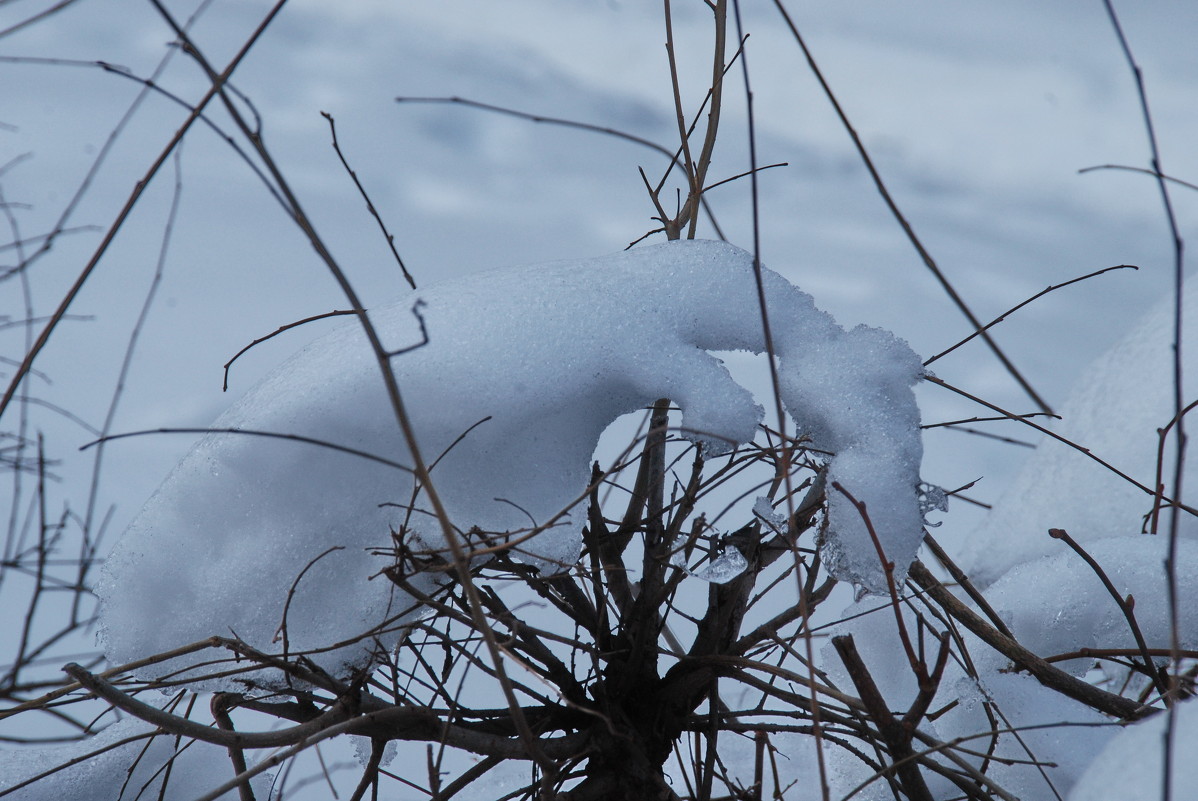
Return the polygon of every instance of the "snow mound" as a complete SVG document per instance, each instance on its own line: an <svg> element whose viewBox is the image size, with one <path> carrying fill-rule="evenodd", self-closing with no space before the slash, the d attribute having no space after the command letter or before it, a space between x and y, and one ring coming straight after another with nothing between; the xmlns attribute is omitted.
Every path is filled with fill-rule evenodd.
<svg viewBox="0 0 1198 801"><path fill-rule="evenodd" d="M1079 542L1139 533L1154 501L1151 496L1081 453L1056 440L1046 437L964 548L960 561L977 585L986 586L1016 564L1054 552L1059 545L1047 536L1048 528L1063 528ZM1088 368L1059 412L1063 418L1054 428L1054 432L1085 447L1147 487L1154 486L1158 451L1157 429L1166 426L1174 415L1172 367L1173 303L1170 297L1159 303L1138 326ZM1186 284L1183 354L1188 361L1184 396L1187 402L1198 396L1198 376L1193 368L1198 348L1198 283L1191 281ZM1198 520L1185 514L1180 523L1186 537L1198 533ZM1166 448L1165 482L1172 478L1173 441ZM1187 493L1185 503L1195 505L1195 496Z"/></svg>
<svg viewBox="0 0 1198 801"><path fill-rule="evenodd" d="M424 459L439 460L431 476L456 528L506 534L557 521L520 545L522 558L546 571L575 562L585 513L570 509L587 486L591 458L601 433L616 418L666 396L681 407L684 435L716 454L753 439L763 410L708 350L766 350L751 255L716 242L674 242L599 258L493 271L430 287L370 314L387 348L399 351L422 340L414 306L419 300L429 342L391 359ZM103 643L112 662L128 662L213 635L234 635L261 649L278 651L285 628L288 653L310 652L316 663L333 672L369 663L378 649L393 648L418 604L378 573L392 563L371 550L393 547L392 532L404 530L415 547L445 547L422 494L414 500L408 453L365 336L356 322L333 332L291 358L215 421L213 427L298 435L373 454L393 465L301 441L222 433L209 434L182 460L132 523L108 560L100 586ZM922 448L912 385L922 373L921 361L904 343L885 331L861 327L846 331L783 277L765 269L763 279L786 407L815 447L832 453L828 475L863 502L900 579L919 546L923 526L916 493ZM884 574L860 513L841 494L832 492L826 556L836 575L873 591L885 590ZM423 593L436 586L427 573L412 580Z"/></svg>
<svg viewBox="0 0 1198 801"><path fill-rule="evenodd" d="M944 711L933 720L921 722L919 730L943 742L987 743L968 760L1013 796L1022 799L1054 799L1049 782L1062 794L1083 774L1094 754L1102 749L1115 730L1106 716L1047 687L1028 674L1012 671L1010 661L963 628L958 634L971 659L950 658L931 709ZM891 710L906 710L920 690L898 634L893 608L884 600L874 597L855 602L843 610L831 635L852 634L859 654ZM860 754L830 745L827 751L834 798L843 798L865 781L871 783L852 798L891 801L896 797L885 780L877 776L874 767L862 760ZM832 685L849 694L857 695L851 678L830 642L821 649L821 668ZM925 769L923 774L934 799L960 798L962 790L943 776ZM921 626L918 610L903 604L902 613L909 631L913 633ZM991 739L993 707L1002 712L999 729L1014 728ZM1040 764L1028 764L1028 751L1040 757ZM930 659L936 654L934 645L928 649ZM993 759L982 756L993 748Z"/></svg>
<svg viewBox="0 0 1198 801"><path fill-rule="evenodd" d="M0 794L11 801L112 801L116 798L161 799L165 801L190 801L211 791L236 775L226 748L199 741L180 744L175 736L158 733L153 725L134 719L126 719L110 725L94 737L67 745L37 749L0 750L0 761L5 769L0 787ZM257 797L267 797L272 777L268 771L250 780ZM238 799L238 792L235 788L221 795L221 799ZM46 772L48 776L25 786L21 785Z"/></svg>
<svg viewBox="0 0 1198 801"><path fill-rule="evenodd" d="M1074 652L1080 649L1134 649L1138 647L1127 621L1096 573L1076 554L1062 543L1054 543L1062 552L1016 566L991 586L986 597L1022 645L1043 656ZM1122 598L1134 598L1134 614L1148 648L1166 649L1170 648L1170 619L1164 563L1167 555L1168 538L1164 536L1114 537L1087 543L1086 550L1101 566ZM1189 649L1198 646L1198 541L1178 541L1177 562L1180 648ZM1076 659L1058 666L1083 674L1095 660Z"/></svg>
<svg viewBox="0 0 1198 801"><path fill-rule="evenodd" d="M1166 713L1161 713L1147 720L1128 727L1115 736L1096 757L1068 796L1068 801L1161 801L1166 798L1163 786L1165 733L1168 722ZM1171 774L1172 799L1190 798L1198 783L1198 761L1193 758L1193 745L1198 742L1198 704L1191 700L1178 705L1175 712L1174 749Z"/></svg>

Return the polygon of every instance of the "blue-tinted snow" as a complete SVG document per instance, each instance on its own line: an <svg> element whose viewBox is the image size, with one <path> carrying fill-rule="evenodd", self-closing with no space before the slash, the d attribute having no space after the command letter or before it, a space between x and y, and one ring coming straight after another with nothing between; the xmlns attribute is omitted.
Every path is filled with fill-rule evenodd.
<svg viewBox="0 0 1198 801"><path fill-rule="evenodd" d="M606 257L487 272L418 291L371 316L384 342L393 350L421 341L415 305L427 326L428 343L391 360L424 459L438 459L432 480L460 537L475 527L502 539L519 538L521 558L549 572L569 567L578 557L590 465L600 434L618 417L667 396L682 408L681 434L717 454L753 439L764 410L707 350L766 350L751 255L719 242L685 241L639 248ZM425 497L412 504L412 475L392 465L306 443L216 432L203 440L169 476L114 549L101 581L102 629L109 659L121 664L228 631L263 650L277 650L285 618L288 650L294 653L354 641L313 657L332 672L368 663L375 648L390 648L402 634L398 625L379 638L355 639L388 620L410 619L414 600L378 574L393 561L374 552L395 547L390 532L401 532L412 547L446 548ZM778 274L762 270L785 405L815 449L832 453L827 480L864 504L888 559L897 563L900 579L920 544L922 523L916 491L922 447L912 386L923 370L919 358L893 334L861 326L847 332ZM412 463L371 351L356 321L339 329L292 357L216 421L213 427L296 435L376 455L403 466ZM886 581L862 513L839 491L831 493L825 561L841 579L884 593ZM433 588L425 574L413 580L423 593Z"/></svg>

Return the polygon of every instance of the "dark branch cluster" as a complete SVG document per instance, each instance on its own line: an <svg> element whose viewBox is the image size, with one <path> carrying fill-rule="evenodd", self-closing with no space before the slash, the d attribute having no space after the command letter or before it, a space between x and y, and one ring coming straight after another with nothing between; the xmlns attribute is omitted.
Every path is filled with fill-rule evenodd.
<svg viewBox="0 0 1198 801"><path fill-rule="evenodd" d="M51 316L18 321L30 334L0 402L19 422L0 435L0 468L10 475L14 504L0 561L0 589L24 594L15 649L0 668L0 721L33 714L56 724L57 735L10 737L26 745L85 739L121 716L141 719L150 730L62 763L19 785L0 787L0 797L128 742L205 743L228 750L228 771L201 801L235 790L244 801L255 798L252 780L278 768L272 793L285 798L301 785L291 770L313 751L331 788L320 745L346 734L371 744L354 773L353 801L401 790L440 801L478 790L506 764L528 767L520 786L490 794L497 799L760 799L787 794L779 767L797 740L813 743L814 767L802 780L828 793L829 756L838 753L860 763L899 800L931 801L930 779L949 782L963 799L1012 799L992 768L1016 762L1043 769L1045 757L1026 748L1017 760L999 746L1024 740L993 698L980 701L989 727L970 738L937 740L930 725L960 704L941 687L950 669L976 680L982 648L1048 688L1122 723L1145 718L1194 693L1197 652L1150 646L1137 623L1134 597L1121 595L1096 561L1062 529L1051 530L1101 579L1135 639L1136 648L1087 647L1060 654L1038 654L1023 645L931 535L924 540L935 564L913 563L902 582L875 536L890 591L870 613L891 617L899 642L892 664L878 664L827 608L838 586L821 561L828 496L842 492L869 524L869 510L838 485L825 486L820 459L787 433L774 376L778 424L752 444L715 459L672 436L667 398L648 411L644 438L606 469L597 466L572 515L585 518L581 559L553 570L534 568L520 546L548 522L532 520L525 531L489 532L449 519L434 490L436 461L422 461L390 359L428 342L419 305L412 306L423 340L395 351L383 347L361 302L267 147L258 113L230 79L285 3L278 1L224 67L213 63L159 0L151 0L184 53L201 68L209 83L194 105L106 61L89 64L126 81L187 108L187 118L145 172ZM449 548L430 548L401 526L373 576L346 579L392 581L419 603L355 638L372 642L386 630L406 632L397 650L376 649L374 664L334 676L291 647L285 614L274 653L251 648L232 631L130 664L107 667L95 652L62 653L94 624L91 592L105 521L93 482L85 509L49 509L46 488L55 467L24 421L28 407L41 403L26 387L37 358L152 181L197 122L209 127L247 163L341 286L350 308L291 322L245 348L322 316L354 315L364 327L381 370L396 423L413 449L414 475ZM455 98L399 98L411 102L443 102L619 138L648 148L668 160L657 182L641 169L656 235L694 238L702 214L721 238L706 192L777 165L758 165L727 179L709 180L729 71L741 68L753 123L744 34L729 55L728 12L740 27L736 2L705 0L715 25L708 88L697 110L684 108L669 0L665 0L666 44L677 147L613 129ZM980 337L1045 415L1049 408L992 339L989 331L1027 303L1082 278L1049 287L984 325L957 293L901 212L782 3L777 8L854 143L884 201L925 264L969 321L974 332L927 363ZM18 265L0 272L0 282L21 278L65 233L86 181L50 235L24 238L0 195ZM1156 533L1161 509L1196 512L1181 503L1180 469L1168 493L1162 475L1166 434L1184 446L1180 397L1175 418L1161 432L1161 468L1151 488L1119 473L1155 500L1146 527ZM204 696L156 665L182 655L204 654L207 680L230 679L240 690ZM334 119L326 114L335 152L379 227L407 283L415 285L387 228L339 144ZM1121 668L1129 678L1122 686L1105 686L1057 666L1075 659ZM935 425L1007 419L1059 436L929 374L927 380L1001 415ZM50 407L96 437L96 483L104 444L113 440L109 420L99 429ZM892 675L910 677L911 697L894 697ZM1154 146L1153 168L1173 224L1171 205ZM387 761L394 742L406 748L401 767ZM822 663L816 645L838 624ZM246 437L295 437L277 432L237 430ZM1079 444L1068 443L1108 470L1119 472ZM120 133L118 126L95 162L95 171ZM311 442L365 458L378 458L326 442ZM414 575L437 575L432 594ZM732 761L730 743L753 759ZM213 122L222 105L230 130ZM1181 243L1172 224L1180 281Z"/></svg>
<svg viewBox="0 0 1198 801"><path fill-rule="evenodd" d="M818 546L826 497L819 465L800 445L767 432L768 441L712 460L669 434L669 404L662 400L650 413L640 453L603 471L596 465L585 510L584 551L580 562L558 572L536 570L520 559L520 538L471 530L461 543L473 555L460 571L449 553L414 549L398 539L383 575L417 597L425 610L396 652L379 654L377 668L341 678L324 673L300 652L262 653L233 638L217 637L190 647L212 650L211 675L237 676L266 665L279 671L283 684L212 696L210 721L138 699L150 687L169 688L172 678L142 684L121 678L133 665L99 674L75 663L65 669L74 683L22 705L44 708L80 704L88 694L171 735L228 748L232 768L226 787L253 797L248 780L285 757L254 761L246 752L275 748L292 757L344 733L370 738L372 755L361 769L356 798L394 782L420 785L431 798L452 798L512 759L528 764L527 784L503 798L549 799L654 798L671 799L760 798L779 791L770 763L786 758L786 735L810 737L824 753L839 749L864 762L900 798L931 799L925 777L934 773L955 783L964 798L1008 798L985 766L1003 761L998 748L1006 724L996 706L986 749L934 739L923 726L956 706L938 694L947 663L972 664L966 630L1043 684L1121 720L1137 720L1155 711L1150 698L1133 699L1082 681L1020 645L999 620L973 611L919 562L875 613L894 615L917 695L908 699L884 697L874 672L896 666L868 665L850 633L831 638L849 680L847 686L814 665L809 646L817 635L810 621L837 584L821 567ZM395 773L382 758L391 741L429 744L427 779L418 783L409 765ZM759 754L751 776L720 758L730 740L739 740ZM1165 687L1150 653L1094 654L1089 657L1119 659ZM443 578L436 594L422 594L408 578L431 569ZM778 511L762 517L762 501L728 495L735 484ZM948 571L972 586L937 546L932 548ZM787 496L783 474L798 486ZM730 559L737 568L717 576Z"/></svg>

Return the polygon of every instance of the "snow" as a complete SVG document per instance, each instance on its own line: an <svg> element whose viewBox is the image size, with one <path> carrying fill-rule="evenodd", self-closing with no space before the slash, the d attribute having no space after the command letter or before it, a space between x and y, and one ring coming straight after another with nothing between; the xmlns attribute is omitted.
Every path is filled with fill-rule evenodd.
<svg viewBox="0 0 1198 801"><path fill-rule="evenodd" d="M1060 545L1046 535L1049 528L1063 528L1078 542L1139 533L1154 501L1150 495L1064 443L1046 437L965 547L961 562L977 585L985 586L1015 565L1056 551ZM1149 488L1155 484L1159 429L1174 417L1172 373L1173 300L1166 296L1128 335L1088 367L1060 411L1062 418L1054 432L1081 445ZM1183 354L1198 354L1198 284L1192 281L1186 284ZM1185 402L1198 398L1198 375L1186 370ZM1198 529L1192 516L1185 514L1180 521L1183 535L1192 537ZM1166 446L1165 481L1172 480L1173 439ZM1185 494L1185 500L1193 506L1194 495Z"/></svg>
<svg viewBox="0 0 1198 801"><path fill-rule="evenodd" d="M0 757L5 769L0 778L0 791L10 790L46 771L55 771L47 777L4 796L13 801L111 801L115 798L152 798L164 801L188 801L209 792L235 775L228 753L225 748L198 741L179 742L175 736L154 734L156 727L136 719L127 719L114 723L87 740L54 748L8 750L0 751ZM251 782L257 797L265 798L271 782L269 774L261 774ZM220 799L237 799L237 790L220 795ZM58 769L72 760L95 754L67 767Z"/></svg>
<svg viewBox="0 0 1198 801"><path fill-rule="evenodd" d="M692 577L714 584L725 584L743 573L748 568L748 563L744 556L738 548L730 545L724 551L697 570L692 570L687 567L685 557L681 549L675 551L670 561L672 566L685 572Z"/></svg>
<svg viewBox="0 0 1198 801"><path fill-rule="evenodd" d="M1111 596L1088 565L1063 543L1048 536L1048 528L1064 528L1100 564L1120 595L1133 597L1135 616L1148 648L1170 647L1170 620L1164 564L1168 546L1167 535L1141 534L1153 501L1150 495L1062 443L1046 437L997 505L967 544L962 560L976 584L988 587L986 597L1023 645L1044 656L1091 648L1136 648L1133 634ZM1055 432L1087 448L1143 484L1153 486L1157 469L1158 433L1174 416L1172 377L1173 299L1166 296L1132 331L1087 369L1062 409ZM1112 736L1106 729L1062 729L1060 742L1045 742L1043 752L1069 768L1057 789L1072 787L1070 801L1158 797L1161 775L1164 716L1158 716ZM1192 611L1198 607L1198 527L1191 515L1180 516L1177 561L1179 647L1191 650L1198 641L1198 625ZM987 691L1008 693L1007 707L1023 712L1066 702L1028 684L1028 695L1009 695L1011 682L1025 678L1003 673L1002 660L988 654ZM1198 345L1198 286L1189 281L1184 294L1183 355L1189 365ZM1192 752L1198 739L1193 710L1184 704L1179 711L1174 753ZM1100 667L1113 688L1123 685L1129 672L1105 661ZM1174 788L1190 787L1198 778L1183 759L1174 777ZM1091 658L1058 662L1058 666L1082 676L1095 664ZM1170 439L1165 450L1163 480L1171 480L1174 450ZM1186 370L1185 401L1198 395L1192 368ZM1168 512L1163 514L1161 532L1167 531ZM1144 685L1143 677L1130 677L1137 687ZM1182 497L1192 505L1192 492Z"/></svg>
<svg viewBox="0 0 1198 801"><path fill-rule="evenodd" d="M786 522L786 516L774 510L773 506L769 498L764 496L760 496L755 499L754 505L752 510L754 515L767 525L770 529L776 532L785 531Z"/></svg>
<svg viewBox="0 0 1198 801"><path fill-rule="evenodd" d="M1017 799L1054 798L1053 789L1062 794L1068 791L1085 771L1094 756L1118 730L1110 719L1079 702L1046 687L1029 675L1010 671L1008 660L976 643L970 653L981 655L974 665L983 678L983 689L999 715L998 728L1014 729L1000 736L995 755L1017 761L1010 764L992 763L988 775ZM968 737L983 752L991 740L988 733L997 727L987 717L981 704L938 722L936 731L942 741ZM1029 758L1050 764L1039 767L1028 763ZM955 795L946 793L940 798L951 798ZM960 671L954 668L953 675L960 676ZM975 759L974 766L980 766L981 760Z"/></svg>
<svg viewBox="0 0 1198 801"><path fill-rule="evenodd" d="M1152 497L1075 449L1046 437L988 517L964 546L961 562L1021 644L1042 656L1105 648L1136 649L1137 643L1121 611L1094 571L1063 542L1048 536L1048 528L1063 528L1099 563L1121 597L1132 597L1137 621L1148 648L1170 648L1170 620L1165 569L1169 538L1141 533ZM1143 798L1160 783L1163 716L1116 734L1096 713L1040 686L1034 679L1008 671L1009 662L967 636L981 683L976 689L998 705L1012 726L1056 725L1024 731L1021 736L1035 754L1049 757L1056 765L1045 774L1070 800ZM1156 481L1158 433L1174 415L1172 378L1173 300L1167 296L1126 336L1086 370L1060 412L1063 418L1053 429L1149 487ZM1192 610L1198 607L1198 545L1193 517L1181 517L1177 557L1179 646L1188 650L1198 643L1198 628ZM991 728L975 701L936 722L936 729L945 740ZM1043 797L1048 788L1037 772L1021 766L997 766L993 776L1019 797ZM1185 293L1184 354L1189 362L1198 347L1198 289L1191 281ZM1145 680L1105 660L1100 669L1111 687L1143 687ZM1198 729L1183 721L1176 734L1178 753L1194 750ZM955 693L972 682L951 662L942 686ZM1079 658L1056 664L1078 675L1102 678L1089 672L1096 660ZM897 646L869 629L875 659ZM1172 478L1172 441L1166 449L1164 480ZM1191 370L1187 372L1186 401L1198 394ZM1174 787L1192 786L1195 777L1182 771ZM1189 710L1179 721L1195 720ZM901 688L911 693L909 676ZM1027 755L999 750L1009 757Z"/></svg>
<svg viewBox="0 0 1198 801"><path fill-rule="evenodd" d="M948 709L934 720L921 723L919 730L943 742L960 740L962 747L986 753L995 725L982 701L989 701L999 729L1013 729L997 736L994 755L1015 760L1011 765L992 760L986 767L987 775L1016 798L1054 798L1048 782L1060 792L1067 792L1117 729L1106 716L1047 687L1028 674L1011 671L1009 661L966 630L958 631L978 678L971 677L957 657L949 659L931 710ZM907 709L919 691L897 632L893 610L883 599L871 598L853 603L841 613L845 621L837 626L834 634L852 634L858 651L890 709L900 712ZM848 750L828 747L834 797L842 797L859 784L874 779L857 797L880 801L894 797L886 783L875 779L874 771ZM822 668L838 689L856 695L854 685L830 643L821 650ZM923 773L935 799L959 798L961 789L927 769ZM916 610L903 606L904 619L913 636L919 625ZM1028 765L1029 752L1046 766ZM980 769L981 756L969 760ZM1051 584L1043 592L1051 595Z"/></svg>
<svg viewBox="0 0 1198 801"><path fill-rule="evenodd" d="M565 117L599 121L665 139L673 122L663 103L658 12L631 4L517 4L501 9L473 0L447 16L431 4L395 6L382 25L374 4L314 4L272 30L238 80L271 124L272 145L292 167L347 264L362 265L354 280L388 285L374 258L376 239L344 223L360 217L360 204L324 149L326 132L314 109L327 107L356 139L388 220L400 220L404 258L448 274L480 260L528 260L571 249L600 252L628 240L645 213L631 164L595 152L605 141L559 140L453 111L394 109L386 100L397 91L461 94ZM826 70L893 189L966 298L988 302L993 314L1080 267L1128 261L1150 268L1121 279L1117 291L1048 296L1001 329L1009 354L1050 398L1161 284L1159 198L1150 180L1117 171L1075 176L1075 168L1110 161L1146 163L1132 85L1099 7L1023 3L991 12L924 4L939 20L881 3L868 14L841 3L809 8L806 23ZM808 102L794 50L772 18L752 31L757 64L784 65L754 73L760 131L771 134L765 147L796 164L797 179L771 176L774 194L764 206L763 249L839 317L865 319L892 327L930 353L966 332L965 324L911 261L893 226L854 182L848 143L820 100ZM259 187L196 136L185 153L191 210L171 272L171 308L140 353L141 382L129 395L123 428L138 428L211 418L211 366L275 323L327 308L326 285L304 270L307 242L296 244L260 213ZM37 159L5 174L6 194L22 206L26 232L47 231L60 207L55 195L77 177L117 108L106 84L45 80L53 72L21 68L9 118L14 152L36 151ZM1044 532L1059 524L1085 542L1092 523L1102 537L1138 530L1145 495L1120 486L1057 486L1067 454L1012 494L1000 514L1030 518L1013 528L992 521L971 568L987 584L1012 568L1060 549ZM1145 3L1120 7L1149 83L1170 174L1194 175L1191 24L1197 5ZM35 26L27 52L86 52L147 74L171 33L148 25L136 8L79 19L76 4L58 27ZM119 350L92 325L60 330L41 365L58 383L52 399L90 419L100 417L111 375L103 370L103 352ZM130 272L157 250L159 230L125 228L83 302L112 319L140 278ZM110 452L104 500L134 509L165 470L157 463L178 439L156 437ZM1004 484L1005 465L955 441L930 458L929 477L985 478L981 491ZM1015 411L1025 402L979 350L961 350L953 382ZM718 210L735 238L748 239L746 202L723 189ZM127 153L150 153L176 124L158 109L151 135L134 130ZM62 239L38 279L75 274L70 240ZM1121 449L1123 424L1140 413L1134 404L1093 432ZM1045 758L1091 758L1091 743L1067 738ZM1124 787L1148 770L1105 754L1098 764L1119 764ZM107 171L119 202L132 177L122 168ZM1192 219L1193 195L1182 195L1179 217ZM963 417L927 405L928 420ZM1031 690L1020 703L1034 709L1044 699ZM229 20L209 16L208 31L219 33ZM108 213L90 211L79 222L105 222ZM59 297L52 282L39 287L43 300ZM287 583L257 578L266 593ZM173 593L180 566L162 582ZM1078 564L1068 580L1092 577ZM1147 782L1114 798L1137 797ZM1051 797L1041 786L1024 797Z"/></svg>
<svg viewBox="0 0 1198 801"><path fill-rule="evenodd" d="M1155 801L1166 798L1163 788L1163 759L1167 716L1163 714L1130 726L1115 736L1099 754L1068 796L1068 801L1124 801L1135 798L1139 801ZM1171 777L1173 799L1188 798L1198 784L1198 762L1193 758L1194 744L1198 742L1198 707L1193 700L1178 704L1175 714L1174 746Z"/></svg>
<svg viewBox="0 0 1198 801"><path fill-rule="evenodd" d="M990 587L986 598L1022 644L1042 656L1072 652L1082 648L1134 648L1138 647L1124 616L1100 580L1078 555L1061 543L1055 543L1061 552L1016 566ZM1122 598L1133 596L1135 616L1148 648L1166 649L1170 648L1170 620L1164 564L1167 553L1166 536L1118 537L1089 542L1085 550L1096 559ZM1198 621L1194 614L1198 604L1198 542L1183 540L1178 543L1177 563L1180 648L1191 649L1198 645ZM1094 660L1079 659L1057 665L1083 675Z"/></svg>
<svg viewBox="0 0 1198 801"><path fill-rule="evenodd" d="M587 484L592 455L601 432L616 418L666 396L682 408L681 434L715 455L752 440L764 410L709 351L765 351L752 256L732 246L713 242L674 242L596 258L493 271L421 290L370 315L387 348L400 351L422 341L416 308L427 325L428 344L394 357L392 363L425 460L438 459L432 479L458 532L473 530L517 536L545 527L518 547L521 558L545 571L571 565L579 555L582 515L572 512ZM403 531L412 547L445 547L422 494L414 503L408 453L360 327L354 322L321 339L287 361L214 422L213 428L295 434L377 455L397 466L305 442L223 433L210 433L182 460L132 523L108 560L100 586L103 643L113 663L127 662L213 635L233 634L261 650L278 650L284 624L289 653L322 649L312 659L332 672L369 663L378 648L392 648L419 605L378 573L393 562L372 550L392 547L391 531ZM920 543L922 522L917 491L922 447L912 386L923 370L917 355L890 333L861 326L846 332L805 294L769 270L761 275L779 364L782 399L813 447L831 453L827 477L860 500L901 580ZM824 557L837 576L872 591L884 591L885 578L861 513L840 492L832 493ZM148 668L154 672L182 669L210 653ZM434 578L422 573L412 580L421 593L434 589ZM388 620L395 624L378 638L366 635Z"/></svg>

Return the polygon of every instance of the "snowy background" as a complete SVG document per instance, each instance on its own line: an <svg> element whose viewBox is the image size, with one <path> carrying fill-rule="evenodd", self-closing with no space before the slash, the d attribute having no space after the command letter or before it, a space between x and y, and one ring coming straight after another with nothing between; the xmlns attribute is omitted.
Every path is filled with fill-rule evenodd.
<svg viewBox="0 0 1198 801"><path fill-rule="evenodd" d="M616 128L672 146L676 138L659 5L627 2L297 2L288 5L236 73L233 83L261 115L263 136L367 305L380 305L407 289L381 236L330 146L325 111L335 116L342 147L396 238L396 246L420 286L491 267L617 252L655 225L636 167L659 175L662 157L625 141L442 105L396 104L395 96L453 96ZM994 335L1048 403L1059 406L1082 369L1130 328L1171 287L1171 250L1156 184L1141 174L1077 170L1103 164L1148 165L1148 149L1133 82L1101 3L796 3L791 12L898 203L949 279L985 321L1047 286L1114 264L1138 265L1050 295L1003 322ZM294 320L346 306L325 268L246 165L211 130L194 129L180 152L181 198L159 289L110 430L204 426L269 368L333 324L316 323L257 347L235 363L228 394L221 393L222 365L248 342ZM892 330L926 357L971 331L886 211L839 122L771 4L745 3L760 163L790 162L761 175L761 257L847 326L862 322ZM168 51L173 35L147 3L82 1L0 39L0 191L22 238L50 231L141 85L93 65L101 60L146 77ZM108 408L127 338L154 275L176 178L173 161L158 175L70 311L40 359L25 391L99 428ZM164 97L150 96L123 132L67 225L93 227L64 236L26 272L28 294L15 276L0 284L0 313L15 321L52 312L138 179L187 114ZM1187 180L1198 176L1196 84L1198 5L1142 1L1120 9L1125 30L1144 72L1167 173ZM106 450L94 515L114 539L192 441L187 436L153 436L114 443ZM987 503L997 500L1029 450L951 431L933 429L925 438L924 478L950 488L981 478L969 495ZM30 407L29 431L43 430L62 502L84 504L95 452L75 451L95 436L47 407ZM1035 409L982 344L976 341L936 364L935 374L1013 412ZM199 17L191 33L221 67L266 12L266 4L217 1ZM674 4L685 104L693 110L707 84L709 14L698 2ZM748 168L742 96L728 97L712 178L731 176ZM729 241L748 247L753 242L748 184L744 180L715 190L709 198ZM919 388L924 421L930 423L985 413L935 387ZM177 52L157 83L192 101L207 85L191 59ZM981 512L958 502L938 534L964 551ZM1198 195L1183 189L1173 194L1183 235L1192 233ZM21 358L29 331L19 325L0 329L5 358ZM40 8L29 2L0 6L0 33ZM2 271L18 260L12 248L0 252ZM3 620L0 636L12 637L17 621ZM1036 439L1005 425L1003 435ZM192 4L169 4L183 18Z"/></svg>
<svg viewBox="0 0 1198 801"><path fill-rule="evenodd" d="M615 139L444 106L397 105L396 95L453 96L614 127L670 145L674 131L660 10L654 3L507 2L290 4L239 69L235 84L259 109L267 142L368 305L379 305L406 289L376 228L332 151L323 110L335 115L345 153L364 181L419 284L490 267L618 251L653 226L637 166L656 176L663 160L651 151ZM1048 285L1117 263L1140 265L1049 296L1002 324L994 335L1046 400L1058 404L1082 367L1127 329L1170 284L1170 250L1156 186L1143 175L1111 171L1079 175L1077 169L1105 163L1146 165L1148 152L1131 77L1100 4L949 4L826 3L793 9L820 64L897 200L951 281L985 321ZM250 171L217 136L197 128L182 150L182 203L158 293L112 430L208 424L231 399L221 391L221 366L245 344L287 322L345 306L326 270ZM761 163L790 162L762 175L762 257L845 324L863 322L891 329L925 356L949 346L970 330L893 222L780 19L767 4L745 4ZM29 154L4 172L2 188L26 237L47 232L140 85L94 67L17 61L2 63L1 162ZM99 425L128 332L153 274L173 184L167 165L70 310L92 319L63 325L36 366L54 381L31 383L38 396ZM1145 72L1167 171L1182 178L1198 173L1192 94L1198 59L1188 42L1198 10L1184 3L1136 3L1123 10L1124 24ZM148 5L84 2L1 40L4 55L110 62L148 76L173 37ZM69 223L104 227L186 113L162 97L151 97L122 136ZM110 447L104 496L119 505L113 525L119 528L189 444L184 437L156 437ZM974 495L993 500L1021 449L990 445L954 431L929 434L926 478L948 486L985 476ZM1034 408L977 341L936 365L936 374L1014 412ZM102 234L86 230L61 239L29 272L34 313L51 311ZM260 4L217 2L198 21L193 34L222 65L265 12ZM678 3L676 29L687 99L701 97L707 70L707 11ZM233 368L232 394L331 324L317 323L250 351ZM720 178L748 169L741 99L730 98L713 171ZM752 244L747 185L744 181L713 191L710 199L731 242ZM178 53L158 82L187 98L199 97L204 78ZM977 414L940 390L923 389L925 421ZM59 454L89 435L56 420L46 448ZM9 280L4 297L10 319L23 318L21 291ZM1195 195L1176 194L1182 229L1194 218ZM5 329L6 354L19 355L25 332ZM29 10L7 7L5 23Z"/></svg>

